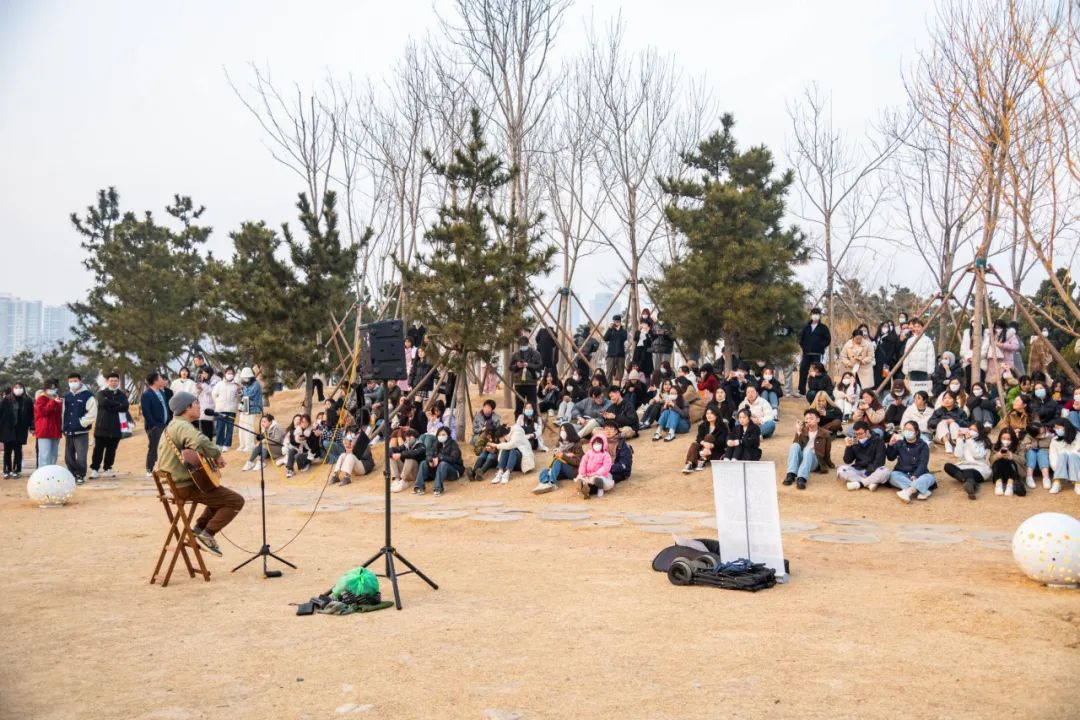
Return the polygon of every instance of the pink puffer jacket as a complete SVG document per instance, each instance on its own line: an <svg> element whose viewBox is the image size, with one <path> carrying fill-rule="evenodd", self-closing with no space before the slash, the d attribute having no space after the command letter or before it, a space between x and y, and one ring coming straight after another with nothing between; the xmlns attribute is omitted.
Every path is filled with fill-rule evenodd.
<svg viewBox="0 0 1080 720"><path fill-rule="evenodd" d="M595 476L604 477L611 475L612 459L607 449L607 438L602 435L595 435L589 440L588 449L581 459L578 469L578 477L591 477ZM602 441L603 448L599 453L594 450L592 444L598 440Z"/></svg>

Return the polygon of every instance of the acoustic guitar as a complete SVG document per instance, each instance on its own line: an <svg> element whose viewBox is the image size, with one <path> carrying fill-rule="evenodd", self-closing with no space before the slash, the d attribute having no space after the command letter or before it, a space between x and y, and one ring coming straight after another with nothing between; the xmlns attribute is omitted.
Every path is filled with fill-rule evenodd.
<svg viewBox="0 0 1080 720"><path fill-rule="evenodd" d="M181 461L189 471L194 484L200 492L207 493L212 492L215 488L220 486L220 472L213 461L209 460L196 450L188 448L181 451Z"/></svg>

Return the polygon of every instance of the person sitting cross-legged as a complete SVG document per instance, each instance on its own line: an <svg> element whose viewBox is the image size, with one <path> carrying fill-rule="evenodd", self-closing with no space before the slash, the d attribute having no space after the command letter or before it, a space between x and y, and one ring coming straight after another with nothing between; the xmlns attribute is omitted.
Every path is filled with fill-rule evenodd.
<svg viewBox="0 0 1080 720"><path fill-rule="evenodd" d="M589 440L589 448L583 455L578 468L578 473L575 481L578 491L588 500L594 490L600 495L614 487L614 482L611 476L611 470L613 461L607 447L607 438L601 433L596 433Z"/></svg>
<svg viewBox="0 0 1080 720"><path fill-rule="evenodd" d="M603 421L601 415L607 408L610 402L604 399L604 390L599 387L592 387L588 392L588 397L574 405L571 415L572 421L576 426L580 437L589 437L596 428L600 427Z"/></svg>
<svg viewBox="0 0 1080 720"><path fill-rule="evenodd" d="M922 440L920 427L916 421L908 421L902 427L902 437L894 434L886 450L887 459L897 461L889 477L889 483L898 489L897 496L906 503L910 503L913 496L920 500L926 500L931 496L933 487L936 483L934 476L929 471L928 466L930 450L928 445Z"/></svg>
<svg viewBox="0 0 1080 720"><path fill-rule="evenodd" d="M847 489L853 491L865 487L872 491L889 480L889 470L885 465L885 446L883 440L871 431L868 423L861 420L853 424L853 435L846 438L842 465L837 468L837 477L846 483Z"/></svg>
<svg viewBox="0 0 1080 720"><path fill-rule="evenodd" d="M753 423L759 427L761 438L766 439L772 436L776 429L775 412L770 404L764 398L760 397L757 387L749 384L746 389L745 398L739 406L739 410L746 409L751 413Z"/></svg>
<svg viewBox="0 0 1080 720"><path fill-rule="evenodd" d="M788 457L787 473L783 482L784 485L796 484L799 490L805 490L810 472L817 470L822 473L826 472L826 468L832 468L831 452L832 438L830 434L819 426L820 416L815 409L809 408L804 411L803 420L796 423L795 433Z"/></svg>
<svg viewBox="0 0 1080 720"><path fill-rule="evenodd" d="M549 466L540 472L538 485L531 491L535 494L543 494L555 490L560 479L575 479L583 455L582 444L573 425L565 424L559 429L559 441Z"/></svg>
<svg viewBox="0 0 1080 720"><path fill-rule="evenodd" d="M608 391L609 406L600 414L605 421L615 421L623 438L630 439L638 436L638 420L636 409L630 400L624 397L622 389L619 385L611 385Z"/></svg>
<svg viewBox="0 0 1080 720"><path fill-rule="evenodd" d="M947 453L952 454L954 445L957 440L960 431L970 425L970 421L963 406L958 404L954 395L947 391L942 395L941 404L933 413L928 422L928 426L934 433L935 440L944 445Z"/></svg>
<svg viewBox="0 0 1080 720"><path fill-rule="evenodd" d="M760 446L761 432L757 425L753 423L751 412L748 408L743 408L738 411L735 424L726 442L725 459L740 461L757 461L761 459L761 451Z"/></svg>
<svg viewBox="0 0 1080 720"><path fill-rule="evenodd" d="M617 484L629 478L632 471L633 455L633 449L622 436L618 425L615 421L609 420L604 423L602 431L608 442L608 451L612 458L611 474L613 482Z"/></svg>
<svg viewBox="0 0 1080 720"><path fill-rule="evenodd" d="M451 438L448 428L442 427L436 432L436 443L427 460L421 465L414 488L413 494L421 495L425 494L425 483L430 479L434 480L434 496L441 496L444 491L445 482L459 478L464 469L460 448L455 440Z"/></svg>

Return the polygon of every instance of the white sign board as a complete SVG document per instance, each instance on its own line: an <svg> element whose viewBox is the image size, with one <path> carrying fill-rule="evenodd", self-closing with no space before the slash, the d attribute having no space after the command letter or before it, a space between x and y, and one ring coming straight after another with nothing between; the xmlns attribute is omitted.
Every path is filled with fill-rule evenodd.
<svg viewBox="0 0 1080 720"><path fill-rule="evenodd" d="M725 562L746 558L775 570L777 582L786 582L776 483L775 464L770 462L717 461L712 463L714 498L721 559Z"/></svg>

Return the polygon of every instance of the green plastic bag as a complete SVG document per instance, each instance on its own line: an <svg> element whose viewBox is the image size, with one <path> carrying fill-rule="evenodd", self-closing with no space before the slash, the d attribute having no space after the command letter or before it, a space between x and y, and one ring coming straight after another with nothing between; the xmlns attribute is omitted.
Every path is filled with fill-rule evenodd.
<svg viewBox="0 0 1080 720"><path fill-rule="evenodd" d="M367 568L357 567L346 572L342 575L331 590L331 596L335 599L339 599L344 592L348 592L358 596L375 594L379 592L379 582L377 576Z"/></svg>

